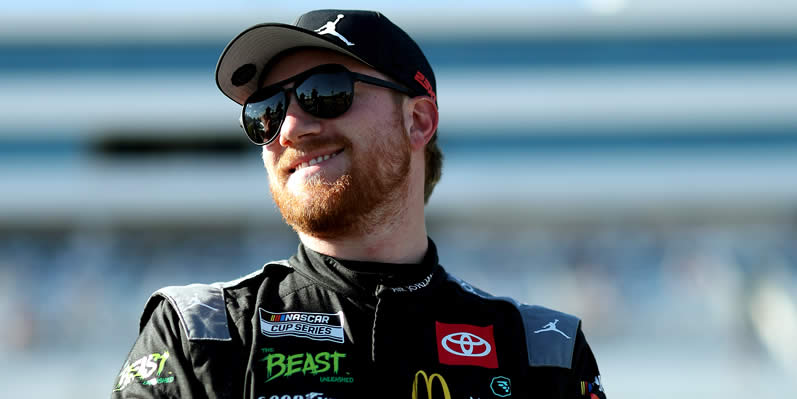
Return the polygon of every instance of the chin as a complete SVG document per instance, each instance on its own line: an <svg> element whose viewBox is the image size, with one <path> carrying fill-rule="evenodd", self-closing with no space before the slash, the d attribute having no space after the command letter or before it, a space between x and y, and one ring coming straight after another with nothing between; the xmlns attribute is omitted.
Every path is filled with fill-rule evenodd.
<svg viewBox="0 0 797 399"><path fill-rule="evenodd" d="M352 224L351 220L357 213L358 203L356 191L351 188L351 175L344 175L333 182L326 182L319 177L314 181L303 184L294 191L285 186L278 189L271 187L272 196L280 211L286 223L298 232L314 236L327 236L341 233L346 227Z"/></svg>

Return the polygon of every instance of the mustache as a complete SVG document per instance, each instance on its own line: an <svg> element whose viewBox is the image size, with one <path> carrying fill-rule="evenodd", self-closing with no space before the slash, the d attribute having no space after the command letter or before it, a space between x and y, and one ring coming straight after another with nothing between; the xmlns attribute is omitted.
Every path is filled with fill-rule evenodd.
<svg viewBox="0 0 797 399"><path fill-rule="evenodd" d="M279 170L284 170L289 168L299 159L307 154L322 149L337 148L341 148L347 149L351 148L351 143L349 139L339 136L324 136L303 140L300 144L286 148L282 153L277 163Z"/></svg>

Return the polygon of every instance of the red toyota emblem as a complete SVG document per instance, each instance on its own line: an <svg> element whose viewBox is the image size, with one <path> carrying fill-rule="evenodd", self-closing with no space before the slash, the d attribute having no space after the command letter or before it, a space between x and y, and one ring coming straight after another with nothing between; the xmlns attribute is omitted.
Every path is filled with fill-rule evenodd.
<svg viewBox="0 0 797 399"><path fill-rule="evenodd" d="M438 346L438 356L440 363L452 365L470 365L496 369L498 366L492 325L484 327L462 324L452 324L436 322L436 331Z"/></svg>
<svg viewBox="0 0 797 399"><path fill-rule="evenodd" d="M487 341L476 335L466 332L458 332L447 335L442 339L441 344L444 349L450 353L461 356L472 357L478 357L487 356L492 350L492 346Z"/></svg>

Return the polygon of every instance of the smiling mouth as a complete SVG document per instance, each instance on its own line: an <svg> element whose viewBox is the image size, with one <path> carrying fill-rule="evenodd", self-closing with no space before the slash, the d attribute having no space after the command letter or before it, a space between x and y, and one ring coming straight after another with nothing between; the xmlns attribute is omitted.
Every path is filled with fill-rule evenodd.
<svg viewBox="0 0 797 399"><path fill-rule="evenodd" d="M290 170L290 173L293 173L304 168L308 167L333 158L343 152L343 149L338 151L331 154L322 155L305 162L303 162L294 168Z"/></svg>

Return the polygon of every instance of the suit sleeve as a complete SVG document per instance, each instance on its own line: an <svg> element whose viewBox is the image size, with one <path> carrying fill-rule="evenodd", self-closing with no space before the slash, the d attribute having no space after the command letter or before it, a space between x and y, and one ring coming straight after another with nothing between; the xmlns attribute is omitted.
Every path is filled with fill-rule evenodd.
<svg viewBox="0 0 797 399"><path fill-rule="evenodd" d="M147 319L142 325L140 333L114 383L111 395L111 399L132 398L176 398L185 397L200 398L205 397L204 391L196 389L199 385L188 355L187 345L188 341L181 327L179 318L167 301L161 300L145 311L143 318Z"/></svg>
<svg viewBox="0 0 797 399"><path fill-rule="evenodd" d="M601 383L601 378L596 359L580 327L577 334L573 356L572 379L573 388L575 389L575 397L579 397L593 399L606 399L606 395L603 387Z"/></svg>

